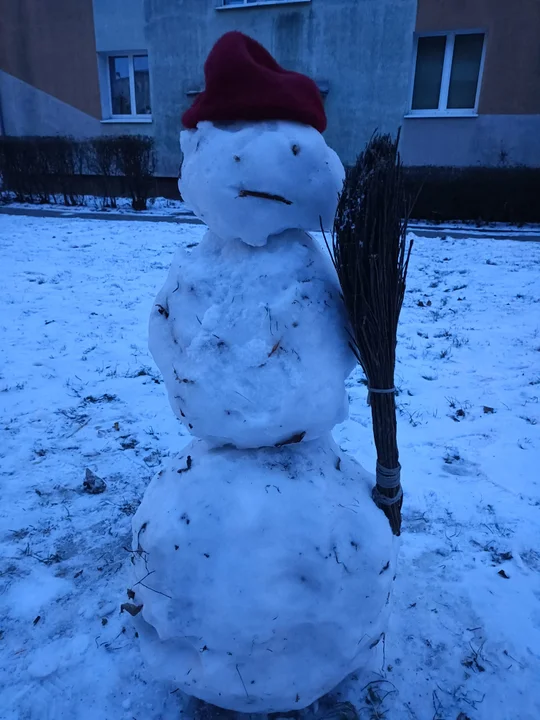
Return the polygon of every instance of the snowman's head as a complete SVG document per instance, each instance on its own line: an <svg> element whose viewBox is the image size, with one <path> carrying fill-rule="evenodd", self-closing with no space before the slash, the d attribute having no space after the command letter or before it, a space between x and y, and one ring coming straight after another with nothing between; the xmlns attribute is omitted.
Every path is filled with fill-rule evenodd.
<svg viewBox="0 0 540 720"><path fill-rule="evenodd" d="M181 147L184 157L179 187L183 198L197 216L207 224L212 231L225 240L239 239L252 246L263 246L269 236L291 229L317 230L322 222L324 229L331 228L344 178L344 168L336 153L328 147L322 135L314 127L294 122L274 120L248 123L215 124L207 121L199 122L196 129L183 131L181 135Z"/></svg>
<svg viewBox="0 0 540 720"><path fill-rule="evenodd" d="M251 245L264 245L269 236L290 229L311 230L332 225L339 194L344 180L344 169L336 154L327 146L321 134L326 127L326 117L321 95L315 83L305 75L283 69L264 47L251 38L238 32L229 32L220 38L211 51L205 64L205 88L182 118L187 130L181 133L181 146L184 156L181 179L179 185L183 198L196 214L222 239L239 239Z"/></svg>

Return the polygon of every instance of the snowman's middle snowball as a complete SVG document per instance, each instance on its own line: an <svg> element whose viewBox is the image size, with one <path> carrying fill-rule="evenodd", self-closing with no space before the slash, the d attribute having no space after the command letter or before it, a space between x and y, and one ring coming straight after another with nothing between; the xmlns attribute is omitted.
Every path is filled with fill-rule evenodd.
<svg viewBox="0 0 540 720"><path fill-rule="evenodd" d="M289 231L270 239L265 248L253 248L240 241L225 241L209 231L191 255L182 250L171 266L167 281L157 297L150 321L150 350L164 378L173 410L191 433L215 445L231 444L242 449L270 446L301 438L310 440L327 433L347 416L348 402L344 382L356 362L348 344L347 321L332 266L311 236L299 231Z"/></svg>

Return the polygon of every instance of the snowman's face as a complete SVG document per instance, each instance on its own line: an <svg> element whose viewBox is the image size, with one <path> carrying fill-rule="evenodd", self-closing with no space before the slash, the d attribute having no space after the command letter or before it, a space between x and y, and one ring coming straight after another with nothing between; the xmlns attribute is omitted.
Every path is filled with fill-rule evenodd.
<svg viewBox="0 0 540 720"><path fill-rule="evenodd" d="M344 168L336 153L328 147L322 135L312 127L296 123L281 121L255 122L215 126L212 122L200 122L196 130L189 130L181 132L181 147L184 157L179 187L184 200L199 218L205 222L214 233L226 240L239 239L250 245L259 246L265 245L269 236L291 229L318 230L322 222L325 229L331 229L344 177Z"/></svg>

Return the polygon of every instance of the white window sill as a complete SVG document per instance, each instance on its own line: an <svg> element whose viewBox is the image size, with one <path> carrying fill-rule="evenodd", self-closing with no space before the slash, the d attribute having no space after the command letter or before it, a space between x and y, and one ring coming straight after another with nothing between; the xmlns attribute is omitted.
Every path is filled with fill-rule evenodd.
<svg viewBox="0 0 540 720"><path fill-rule="evenodd" d="M454 111L450 112L446 111L416 111L410 112L404 116L407 119L445 118L476 118L480 115L475 111L462 110L464 111Z"/></svg>
<svg viewBox="0 0 540 720"><path fill-rule="evenodd" d="M125 117L117 117L100 120L102 124L148 124L152 123L152 116L127 116Z"/></svg>
<svg viewBox="0 0 540 720"><path fill-rule="evenodd" d="M242 9L257 8L280 5L291 4L297 4L310 3L312 0L271 0L267 2L260 1L256 2L251 2L248 4L241 3L232 5L220 5L215 8L218 11L237 10Z"/></svg>
<svg viewBox="0 0 540 720"><path fill-rule="evenodd" d="M318 81L314 80L322 96L325 97L329 94L329 81ZM190 89L185 92L188 97L196 97L204 92L204 87L196 89Z"/></svg>

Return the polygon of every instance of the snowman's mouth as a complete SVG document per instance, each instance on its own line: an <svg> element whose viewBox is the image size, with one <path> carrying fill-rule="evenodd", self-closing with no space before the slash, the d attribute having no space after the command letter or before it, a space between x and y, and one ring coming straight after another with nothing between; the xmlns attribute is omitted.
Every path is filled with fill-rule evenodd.
<svg viewBox="0 0 540 720"><path fill-rule="evenodd" d="M239 193L238 197L254 197L282 203L286 205L293 205L292 201L289 200L282 196L274 194L259 191L255 191L242 189Z"/></svg>

